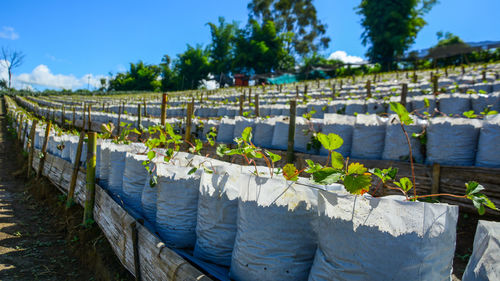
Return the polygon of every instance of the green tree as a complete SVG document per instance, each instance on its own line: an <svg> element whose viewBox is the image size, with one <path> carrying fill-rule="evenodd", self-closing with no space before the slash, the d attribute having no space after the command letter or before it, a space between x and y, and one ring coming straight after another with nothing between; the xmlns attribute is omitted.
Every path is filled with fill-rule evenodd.
<svg viewBox="0 0 500 281"><path fill-rule="evenodd" d="M330 40L325 34L327 26L317 19L317 12L312 0L253 0L247 5L250 12L250 19L260 19L264 23L268 21L273 21L280 36L290 36L291 39L286 47L289 53L293 52L301 57L328 47Z"/></svg>
<svg viewBox="0 0 500 281"><path fill-rule="evenodd" d="M235 71L248 74L254 73L261 74L268 73L274 71L288 70L293 66L294 60L284 47L284 37L278 36L273 21L268 21L261 25L256 20L250 20L246 28L238 30L235 40L235 56L233 64Z"/></svg>
<svg viewBox="0 0 500 281"><path fill-rule="evenodd" d="M372 62L381 63L383 69L388 70L392 68L396 58L400 56L413 44L418 33L426 24L423 17L438 0L362 0L360 5L356 8L358 13L362 16L361 24L364 29L361 37L363 45L369 45L370 46L366 54Z"/></svg>
<svg viewBox="0 0 500 281"><path fill-rule="evenodd" d="M159 66L161 69L161 75L160 73L161 81L161 91L164 91L163 92L176 90L179 88L178 84L178 77L175 72L171 69L171 60L170 56L166 55L164 55Z"/></svg>
<svg viewBox="0 0 500 281"><path fill-rule="evenodd" d="M219 17L218 22L220 23L217 25L210 22L206 24L209 25L211 34L212 40L211 44L209 46L210 70L212 73L217 75L222 74L226 74L230 72L232 67L232 54L235 36L238 29L237 23L226 23L224 17Z"/></svg>
<svg viewBox="0 0 500 281"><path fill-rule="evenodd" d="M156 91L160 90L161 83L159 80L160 68L156 65L147 65L140 61L137 64L130 63L130 68L128 72L122 73L118 73L115 77L110 80L110 90L121 91Z"/></svg>
<svg viewBox="0 0 500 281"><path fill-rule="evenodd" d="M208 57L209 55L207 50L203 49L201 45L197 45L196 47L193 47L188 44L187 49L184 53L178 55L178 57L175 62L175 72L177 73L179 80L178 85L180 90L189 89L194 89L198 88L201 84L202 80L207 78L210 70L209 67Z"/></svg>

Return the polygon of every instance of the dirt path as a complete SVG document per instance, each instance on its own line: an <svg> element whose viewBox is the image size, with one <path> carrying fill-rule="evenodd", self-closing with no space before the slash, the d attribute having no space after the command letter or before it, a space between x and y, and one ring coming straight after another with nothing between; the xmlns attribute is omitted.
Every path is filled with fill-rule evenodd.
<svg viewBox="0 0 500 281"><path fill-rule="evenodd" d="M94 280L92 274L81 265L75 256L70 253L67 240L63 231L57 231L55 219L45 207L38 204L26 190L24 180L14 176L22 168L18 158L20 153L16 149L13 138L6 130L7 121L5 117L0 115L0 280ZM0 114L2 114L2 107L0 103Z"/></svg>

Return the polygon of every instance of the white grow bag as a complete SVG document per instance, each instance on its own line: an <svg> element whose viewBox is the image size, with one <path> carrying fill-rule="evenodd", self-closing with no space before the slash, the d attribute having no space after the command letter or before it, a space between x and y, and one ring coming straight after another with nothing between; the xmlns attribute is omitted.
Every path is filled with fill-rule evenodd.
<svg viewBox="0 0 500 281"><path fill-rule="evenodd" d="M319 191L318 202L319 217L318 228L318 248L312 268L309 280L398 280L422 280L449 281L452 269L456 237L456 225L458 217L458 206L404 201L402 196L391 196L380 198L374 198L368 195L364 196L356 196L345 193L334 193Z"/></svg>

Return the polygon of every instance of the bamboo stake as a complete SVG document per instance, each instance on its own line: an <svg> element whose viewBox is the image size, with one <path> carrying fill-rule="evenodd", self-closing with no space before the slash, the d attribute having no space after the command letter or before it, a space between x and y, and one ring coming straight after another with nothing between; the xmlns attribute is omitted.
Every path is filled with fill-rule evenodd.
<svg viewBox="0 0 500 281"><path fill-rule="evenodd" d="M408 85L407 83L403 83L402 86L401 98L400 103L404 106L406 106L407 102Z"/></svg>
<svg viewBox="0 0 500 281"><path fill-rule="evenodd" d="M288 141L288 145L287 149L286 158L287 163L293 163L294 161L294 146L296 115L296 100L294 99L290 101L290 118L289 122Z"/></svg>
<svg viewBox="0 0 500 281"><path fill-rule="evenodd" d="M31 173L33 162L34 153L35 145L35 139L36 127L38 123L38 120L34 119L33 122L30 132L30 138L29 136L30 142L28 161L28 169L27 173L29 179L31 175Z"/></svg>
<svg viewBox="0 0 500 281"><path fill-rule="evenodd" d="M42 152L41 150L42 156L40 160L37 174L37 178L38 180L43 173L43 170L46 157L46 153L49 136L50 131L51 127L51 121L49 121L46 127L45 134L44 142L42 148Z"/></svg>
<svg viewBox="0 0 500 281"><path fill-rule="evenodd" d="M77 177L80 165L80 161L85 133L83 130L80 133L79 140L76 153L74 167L73 165L73 170L67 197L66 205L66 209L67 209L72 206Z"/></svg>
<svg viewBox="0 0 500 281"><path fill-rule="evenodd" d="M161 125L164 126L165 126L166 120L166 116L167 94L165 93L164 92L162 96L161 111Z"/></svg>
<svg viewBox="0 0 500 281"><path fill-rule="evenodd" d="M96 159L96 148L97 136L95 132L89 132L88 135L87 156L86 183L86 198L84 206L84 211L83 224L88 226L93 219L93 215L95 196L95 181Z"/></svg>

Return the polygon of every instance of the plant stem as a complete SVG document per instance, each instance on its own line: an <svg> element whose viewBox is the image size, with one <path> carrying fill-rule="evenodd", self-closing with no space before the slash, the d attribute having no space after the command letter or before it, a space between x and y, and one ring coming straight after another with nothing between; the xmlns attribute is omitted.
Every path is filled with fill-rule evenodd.
<svg viewBox="0 0 500 281"><path fill-rule="evenodd" d="M414 193L415 198L416 196L416 189L415 176L413 158L412 153L412 149L409 137L406 131L402 122L400 122L401 127L406 138L408 144L409 150L410 164L411 166L412 178Z"/></svg>
<svg viewBox="0 0 500 281"><path fill-rule="evenodd" d="M439 193L441 194L437 194L423 195L411 197L410 200L415 200L419 198L433 197L442 196L448 196L456 198L466 198L466 195L457 195L445 193Z"/></svg>

